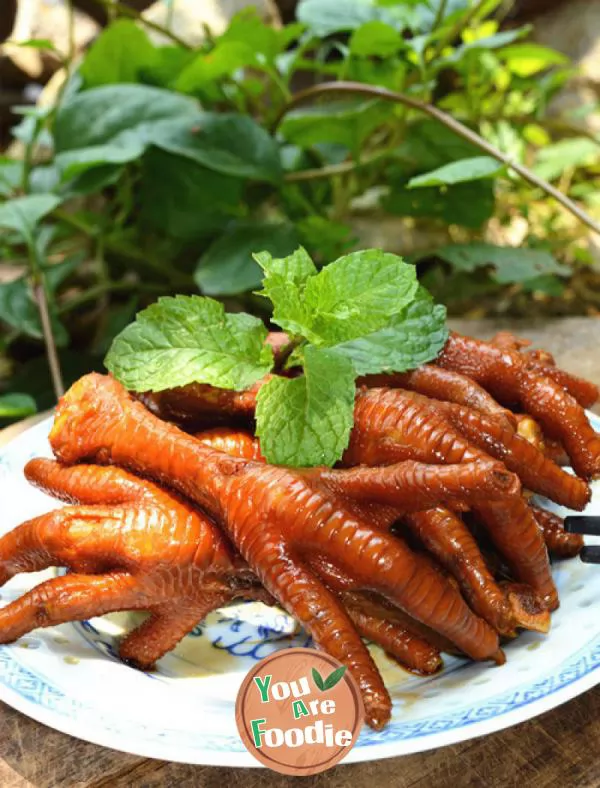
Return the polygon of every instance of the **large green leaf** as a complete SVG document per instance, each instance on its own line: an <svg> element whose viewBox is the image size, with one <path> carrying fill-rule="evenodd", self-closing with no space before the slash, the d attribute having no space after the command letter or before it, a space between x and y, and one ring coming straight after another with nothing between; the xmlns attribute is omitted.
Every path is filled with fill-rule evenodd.
<svg viewBox="0 0 600 788"><path fill-rule="evenodd" d="M145 32L132 21L125 19L117 19L104 30L94 42L85 57L79 69L87 88L110 84L138 82L143 69L152 67L157 61L157 50L150 42Z"/></svg>
<svg viewBox="0 0 600 788"><path fill-rule="evenodd" d="M463 183L447 186L443 190L438 187L429 187L417 189L408 189L403 185L393 185L389 194L383 199L383 205L390 213L402 216L411 216L442 220L448 224L456 224L475 229L479 227L493 215L495 205L493 183L490 179Z"/></svg>
<svg viewBox="0 0 600 788"><path fill-rule="evenodd" d="M287 115L281 124L280 132L288 141L303 147L310 147L318 143L334 143L343 145L355 153L359 153L362 144L367 137L390 116L392 109L390 105L377 99L365 101L361 100L332 101L311 107L294 110Z"/></svg>
<svg viewBox="0 0 600 788"><path fill-rule="evenodd" d="M367 22L376 20L386 22L395 22L394 17L389 9L380 7L372 0L300 0L297 7L296 14L298 20L306 25L310 32L316 37L323 38L335 33L352 31L357 29Z"/></svg>
<svg viewBox="0 0 600 788"><path fill-rule="evenodd" d="M207 91L210 97L217 101L221 94L218 88L215 92L215 85L224 78L233 75L236 71L251 66L260 66L256 53L252 47L244 41L226 41L218 43L209 53L201 53L183 69L175 83L175 89L183 93L192 94L202 94Z"/></svg>
<svg viewBox="0 0 600 788"><path fill-rule="evenodd" d="M143 157L139 198L142 222L151 231L160 232L183 241L192 241L224 227L230 217L236 214L242 195L243 181L211 170L184 157L172 154L152 146Z"/></svg>
<svg viewBox="0 0 600 788"><path fill-rule="evenodd" d="M62 202L60 198L52 194L40 194L16 198L0 204L0 227L16 231L26 239L30 239L36 226L41 219L57 207Z"/></svg>
<svg viewBox="0 0 600 788"><path fill-rule="evenodd" d="M198 116L198 105L191 99L166 90L143 85L120 84L104 86L78 94L60 109L56 117L54 131L56 149L59 153L113 143L124 143L131 139L146 143L153 138L153 130L158 123L186 118L193 122Z"/></svg>
<svg viewBox="0 0 600 788"><path fill-rule="evenodd" d="M219 37L219 44L241 42L251 48L255 54L261 57L268 63L273 63L277 55L281 52L285 42L284 31L277 30L271 25L267 24L261 18L254 7L250 7L241 10L233 16L227 30Z"/></svg>
<svg viewBox="0 0 600 788"><path fill-rule="evenodd" d="M468 159L462 159L443 166L432 171L412 178L407 185L407 189L446 185L491 178L501 173L505 168L504 164L491 157L480 156Z"/></svg>
<svg viewBox="0 0 600 788"><path fill-rule="evenodd" d="M156 49L152 62L140 66L139 73L139 81L145 84L166 88L171 88L182 72L196 57L195 52L182 46L164 46Z"/></svg>
<svg viewBox="0 0 600 788"><path fill-rule="evenodd" d="M58 113L55 125L57 162L65 171L67 177L94 166L122 163L136 159L152 144L191 159L215 171L227 174L276 182L281 175L277 146L268 133L247 116L230 113L222 114L201 112L193 100L162 89L139 85L111 85L90 90L78 95Z"/></svg>
<svg viewBox="0 0 600 788"><path fill-rule="evenodd" d="M57 112L54 128L57 162L68 177L95 166L111 163L115 164L128 162L140 157L146 148L158 134L165 136L164 126L176 125L177 129L182 122L189 122L190 129L197 122L199 111L194 101L166 90L142 85L121 85L103 86L77 94Z"/></svg>
<svg viewBox="0 0 600 788"><path fill-rule="evenodd" d="M480 242L476 242L468 244L457 244L445 246L436 251L436 255L451 264L456 271L471 272L479 268L491 266L493 270L492 277L500 284L523 282L548 275L568 276L572 272L568 266L558 263L551 253L543 250L509 247L502 247Z"/></svg>
<svg viewBox="0 0 600 788"><path fill-rule="evenodd" d="M186 120L179 124L167 124L158 128L153 136L154 144L166 150L191 159L204 166L224 174L245 178L268 181L276 183L280 181L282 173L278 146L268 132L248 116L236 113L217 113L207 112L198 115L195 122L191 124Z"/></svg>
<svg viewBox="0 0 600 788"><path fill-rule="evenodd" d="M195 274L195 280L201 290L208 295L220 296L238 294L258 287L262 280L261 269L252 257L252 253L264 250L280 258L290 254L298 245L298 236L294 226L288 223L253 223L240 223L229 229L216 241L212 244L199 261Z"/></svg>
<svg viewBox="0 0 600 788"><path fill-rule="evenodd" d="M20 419L34 414L37 410L35 401L30 395L21 393L9 393L0 396L0 419Z"/></svg>
<svg viewBox="0 0 600 788"><path fill-rule="evenodd" d="M408 126L404 140L397 149L398 158L404 162L403 168L406 174L416 174L430 171L443 165L457 160L478 157L481 153L480 149L437 122L427 119L413 123Z"/></svg>

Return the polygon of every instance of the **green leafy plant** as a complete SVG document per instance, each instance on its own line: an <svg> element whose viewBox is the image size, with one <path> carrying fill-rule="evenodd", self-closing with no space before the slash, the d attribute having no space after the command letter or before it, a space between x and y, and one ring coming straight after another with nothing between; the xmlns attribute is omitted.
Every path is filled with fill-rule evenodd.
<svg viewBox="0 0 600 788"><path fill-rule="evenodd" d="M293 466L333 465L344 454L353 422L356 377L365 374L409 370L435 358L447 339L444 307L434 305L429 295L418 285L415 268L397 256L374 249L351 253L318 270L306 251L301 247L286 258L276 258L264 251L254 255L264 272L262 296L271 301L273 322L288 333L289 343L281 355L284 373L292 369L294 376L274 376L261 386L257 399L256 420L262 451L267 461ZM134 321L116 337L104 361L109 371L131 391L158 391L195 382L242 391L265 377L274 367L273 351L265 341L268 332L261 320L246 313L226 313L222 304L206 296L164 297L138 314Z"/></svg>
<svg viewBox="0 0 600 788"><path fill-rule="evenodd" d="M72 52L59 54L68 78L54 105L27 109L13 131L20 153L0 159L0 247L10 275L0 278L0 389L33 395L41 408L53 402L48 379L40 376L39 355L45 347L55 395L83 370L101 367L104 352L137 311L163 296L200 294L223 300L231 312L248 311L264 324L272 320L308 344L295 353L305 366L304 382L285 382L298 407L318 396L308 382L328 360L341 313L330 310L336 268L319 280L321 267L363 245L357 228L365 222L398 221L398 239L417 229L426 241L409 247L401 239L390 248L415 264L432 295L456 311L483 299L488 308L530 311L532 305L554 303L573 282L587 276L590 258L581 241L583 225L600 230L590 211L598 210L599 140L582 132L574 116L549 114L547 105L574 71L563 55L528 41L529 29L500 29L501 0L300 0L296 22L275 30L249 9L235 16L226 31L193 49L168 31L169 45L155 44L147 34L148 24L123 6L76 66ZM436 319L425 300L416 298L387 323L355 335L335 335L340 382L349 362L356 374L393 357L394 366L428 354L411 326ZM523 217L527 226L517 249L507 238L493 243L488 228L500 236L516 217ZM199 338L209 336L207 301L193 313ZM150 311L134 325L140 338L157 330ZM598 297L595 283L568 304L594 305ZM215 356L207 368L224 369L225 362ZM304 263L294 253L300 244L308 251ZM177 298L156 308L178 308ZM253 293L265 276L263 296ZM200 352L191 342L186 359ZM273 257L251 255L262 248ZM358 264L355 284L362 289ZM23 45L46 47L41 40ZM259 336L258 321L249 334Z"/></svg>

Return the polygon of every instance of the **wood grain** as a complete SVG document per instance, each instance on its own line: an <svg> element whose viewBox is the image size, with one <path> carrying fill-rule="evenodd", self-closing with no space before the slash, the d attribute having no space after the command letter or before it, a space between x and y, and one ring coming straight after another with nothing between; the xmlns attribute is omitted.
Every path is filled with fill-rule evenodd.
<svg viewBox="0 0 600 788"><path fill-rule="evenodd" d="M499 733L425 753L369 763L337 766L331 772L304 779L301 785L313 788L377 788L382 785L403 788L491 788L511 786L543 788L600 786L600 686L572 701L535 719ZM0 703L0 788L146 788L180 787L222 788L243 784L245 788L283 788L292 784L292 778L258 770L190 766L153 760L125 754L80 741L43 726ZM454 323L457 330L483 337L491 336L495 331L509 329L531 338L555 355L559 364L569 370L600 383L600 320L593 318L576 318L531 324L484 321ZM21 425L10 429L9 439L23 429ZM4 436L0 432L0 446Z"/></svg>

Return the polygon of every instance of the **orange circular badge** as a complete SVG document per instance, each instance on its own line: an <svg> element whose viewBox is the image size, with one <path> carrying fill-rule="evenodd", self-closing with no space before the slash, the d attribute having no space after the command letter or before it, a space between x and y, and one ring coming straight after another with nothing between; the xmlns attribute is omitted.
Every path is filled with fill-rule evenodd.
<svg viewBox="0 0 600 788"><path fill-rule="evenodd" d="M293 648L276 652L255 665L245 678L238 694L236 705L236 722L242 741L251 754L264 765L280 773L291 775L312 775L329 769L345 757L356 742L363 723L364 711L358 686L346 667L329 655L307 648Z"/></svg>

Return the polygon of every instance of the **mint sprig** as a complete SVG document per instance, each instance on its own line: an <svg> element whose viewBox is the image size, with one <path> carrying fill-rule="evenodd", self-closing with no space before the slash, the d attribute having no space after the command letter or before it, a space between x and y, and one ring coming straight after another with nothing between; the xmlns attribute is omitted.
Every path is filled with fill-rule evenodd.
<svg viewBox="0 0 600 788"><path fill-rule="evenodd" d="M399 314L414 299L418 286L415 268L397 256L375 249L348 254L326 266L318 273L305 251L301 250L284 259L275 259L264 252L254 256L265 272L263 293L273 302L273 321L285 330L301 336L316 345L330 346L369 334L387 326L392 317Z"/></svg>
<svg viewBox="0 0 600 788"><path fill-rule="evenodd" d="M352 427L357 375L410 370L437 357L447 338L444 307L434 304L427 291L418 285L415 268L397 256L374 249L348 254L318 271L305 249L300 248L286 258L273 258L267 251L253 255L264 272L262 295L272 301L272 320L290 335L290 353L286 354L286 368L299 367L294 377L275 376L261 387L257 398L256 429L264 456L271 463L298 467L335 464L344 453ZM259 319L243 313L227 314L221 303L199 295L164 298L142 312L114 341L105 362L111 373L132 391L158 391L193 382L207 383L221 388L243 390L260 379L273 369L273 353L265 343L266 329Z"/></svg>
<svg viewBox="0 0 600 788"><path fill-rule="evenodd" d="M444 306L434 304L432 298L424 288L420 287L413 302L406 307L399 315L394 316L386 327L367 335L337 345L331 350L351 361L358 375L376 374L382 372L403 372L417 367L435 358L448 338L448 330L446 324L446 310Z"/></svg>
<svg viewBox="0 0 600 788"><path fill-rule="evenodd" d="M277 464L301 466L332 465L340 458L347 445L353 422L353 412L355 393L355 373L351 361L328 350L308 345L304 350L304 375L295 378L275 377L262 386L258 393L256 413L257 434L261 442L261 450L266 458Z"/></svg>
<svg viewBox="0 0 600 788"><path fill-rule="evenodd" d="M181 296L165 297L139 313L134 321L115 338L104 363L111 373L131 391L158 391L197 382L227 389L242 390L249 387L272 369L273 357L271 348L263 343L268 332L261 320L245 313L227 314L222 303L206 297Z"/></svg>

